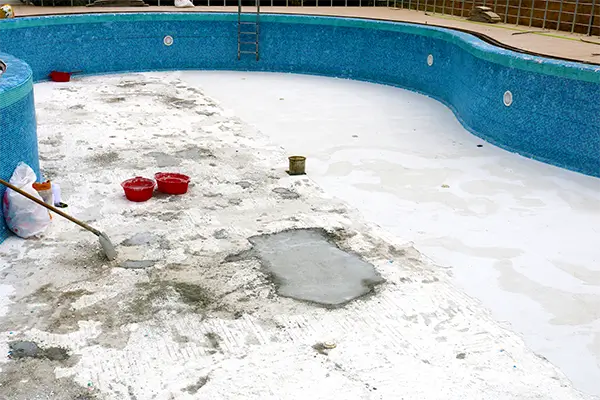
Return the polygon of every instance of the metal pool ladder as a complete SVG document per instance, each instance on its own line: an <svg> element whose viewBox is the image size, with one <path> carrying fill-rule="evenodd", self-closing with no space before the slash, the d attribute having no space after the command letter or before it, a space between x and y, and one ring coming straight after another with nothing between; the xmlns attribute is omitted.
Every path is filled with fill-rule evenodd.
<svg viewBox="0 0 600 400"><path fill-rule="evenodd" d="M243 12L242 7L242 0L238 0L238 47L237 56L239 61L243 54L254 54L258 62L259 58L259 38L260 16L260 0L254 0L256 8L254 12ZM247 16L252 18L243 18Z"/></svg>

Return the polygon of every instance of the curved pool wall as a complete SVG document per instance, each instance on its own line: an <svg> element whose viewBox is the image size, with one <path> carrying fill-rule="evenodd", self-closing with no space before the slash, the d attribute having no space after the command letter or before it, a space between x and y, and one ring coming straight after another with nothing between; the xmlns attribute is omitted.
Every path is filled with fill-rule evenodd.
<svg viewBox="0 0 600 400"><path fill-rule="evenodd" d="M39 169L38 146L33 91L32 70L26 63L10 55L0 53L0 60L4 61L7 67L6 72L0 76L0 178L8 181L18 163L22 161L31 166L40 178ZM0 242L8 236L9 232L4 222L2 207L0 207ZM0 199L4 198L5 187L0 184Z"/></svg>
<svg viewBox="0 0 600 400"><path fill-rule="evenodd" d="M87 74L160 70L182 70L186 69L263 71L311 74L347 78L393 85L424 93L446 104L469 131L503 148L552 164L586 174L600 177L600 66L532 56L493 46L472 35L443 28L384 21L327 17L265 14L261 16L260 50L261 58L257 62L251 54L237 61L237 14L227 13L120 13L21 18L0 21L0 49L25 61L32 67L34 81L45 80L51 70L83 70ZM15 106L3 116L10 121L9 132L28 130L27 138L35 137L31 114L32 100L30 96L23 99L23 108ZM505 91L511 91L513 100L509 107L503 103ZM167 34L173 37L173 44L167 47L162 40ZM32 157L33 149L28 141L30 149L23 148L24 156ZM0 161L2 174L13 164ZM18 135L4 133L4 137L14 141ZM1 147L0 160L7 156ZM433 64L428 63L428 55L433 56Z"/></svg>

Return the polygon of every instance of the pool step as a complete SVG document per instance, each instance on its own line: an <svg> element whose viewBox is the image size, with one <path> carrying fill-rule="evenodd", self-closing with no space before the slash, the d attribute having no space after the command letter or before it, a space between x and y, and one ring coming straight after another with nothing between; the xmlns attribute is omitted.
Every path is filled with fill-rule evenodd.
<svg viewBox="0 0 600 400"><path fill-rule="evenodd" d="M243 54L254 54L257 62L259 59L259 37L260 15L260 0L254 0L255 9L251 12L243 12L242 0L238 0L238 35L237 56L240 61Z"/></svg>

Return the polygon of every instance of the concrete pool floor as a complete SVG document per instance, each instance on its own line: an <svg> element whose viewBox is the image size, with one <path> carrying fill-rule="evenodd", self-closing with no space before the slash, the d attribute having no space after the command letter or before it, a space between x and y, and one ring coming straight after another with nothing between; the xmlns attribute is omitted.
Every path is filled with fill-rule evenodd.
<svg viewBox="0 0 600 400"><path fill-rule="evenodd" d="M341 199L360 211L365 218L408 243L453 275L453 280L492 311L496 318L510 323L534 350L560 367L578 387L592 393L600 394L600 384L595 378L600 372L600 322L597 309L600 302L599 272L600 252L600 180L538 162L504 151L481 140L464 130L449 109L430 98L395 88L345 80L279 74L191 72L182 74L186 82L201 86L226 107L283 146L291 153L306 155L311 178L328 193Z"/></svg>
<svg viewBox="0 0 600 400"><path fill-rule="evenodd" d="M406 239L373 224L346 202L338 200L344 189L324 190L318 185L327 159L310 155L308 176L292 177L285 175L286 157L296 146L291 142L286 152L277 142L242 119L251 109L229 110L226 86L218 103L197 83L211 74L174 72L81 78L64 85L46 83L35 85L43 172L61 184L71 213L106 231L119 247L120 259L112 265L100 257L95 237L56 217L43 239L23 241L12 237L0 246L0 346L7 355L11 344L35 342L42 354L57 353L62 356L1 360L0 396L13 400L38 398L159 399L365 399L388 399L400 396L410 399L589 399L594 397L579 393L556 367L532 350L506 324L497 322L481 303L455 287L450 278L462 267L448 264L436 265ZM230 256L250 249L250 237L298 228L322 228L340 249L359 255L385 279L372 293L333 310L278 296L275 285L256 259L231 260ZM189 193L181 197L158 196L147 203L133 204L124 199L118 182L135 175L152 176L158 165L190 174L194 181ZM268 93L278 95L272 102L293 102L303 86L316 95L316 87L323 86L322 96L354 92L361 83L303 77L287 88L276 74ZM451 121L441 104L435 119L427 117L438 104L409 92L384 87L419 106L414 120ZM472 160L484 175L494 163L511 163L511 154L475 145ZM371 109L364 126L384 116L390 97L380 94L379 110ZM306 124L315 100L309 97L298 106L298 124ZM454 205L443 190L455 191L459 181L444 180L450 188L440 188L436 173L430 187ZM350 103L364 106L356 95L327 114L333 123ZM137 269L120 268L123 260L154 260L153 266ZM238 79L267 85L265 76L249 74ZM422 131L424 147L436 145L431 132ZM335 175L352 170L345 162L337 162ZM452 129L438 138L443 146L457 131ZM562 172L552 169L543 179L552 180ZM524 213L541 205L527 203L521 206ZM489 209L476 202L475 215ZM451 213L443 207L432 219ZM347 140L369 140L365 133ZM518 166L538 165L524 158ZM402 211L408 224L412 213ZM378 97L363 91L373 101Z"/></svg>

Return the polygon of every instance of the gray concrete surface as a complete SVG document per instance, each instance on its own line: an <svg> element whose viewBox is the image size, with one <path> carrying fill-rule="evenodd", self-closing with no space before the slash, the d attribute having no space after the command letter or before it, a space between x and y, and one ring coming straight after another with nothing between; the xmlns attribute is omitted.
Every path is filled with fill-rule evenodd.
<svg viewBox="0 0 600 400"><path fill-rule="evenodd" d="M280 232L275 234L256 236L249 238L250 242L254 245L254 253L261 261L263 267L269 271L278 287L278 295L330 306L339 306L370 292L375 285L384 281L371 265L355 255L343 251L332 242L325 231L321 229L300 229Z"/></svg>

